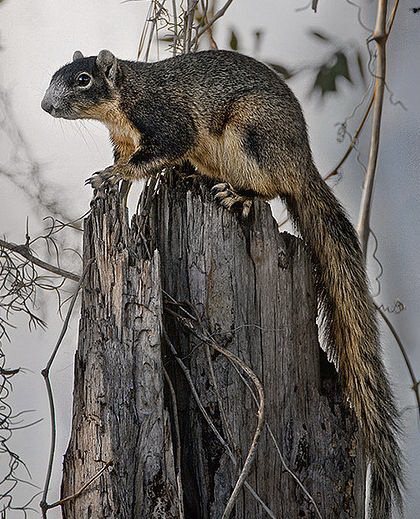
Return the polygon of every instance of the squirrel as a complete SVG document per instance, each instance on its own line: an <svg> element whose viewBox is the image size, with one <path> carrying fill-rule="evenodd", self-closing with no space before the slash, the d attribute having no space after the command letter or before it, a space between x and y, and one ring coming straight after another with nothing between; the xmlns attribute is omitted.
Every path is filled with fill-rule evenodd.
<svg viewBox="0 0 420 519"><path fill-rule="evenodd" d="M319 173L314 163L308 139L306 125L299 102L281 77L267 65L236 52L213 50L181 55L153 63L118 60L109 50L102 50L97 56L85 57L77 50L72 61L55 72L41 104L42 108L53 116L68 119L92 119L100 121L108 127L114 150L115 163L87 180L96 189L125 180L145 179L153 171L188 161L202 174L216 182L213 191L216 199L228 209L240 205L244 218L249 214L254 196L267 201L278 196L283 200L309 251L314 265L318 295L323 313L327 350L336 364L346 395L354 408L362 435L363 446L370 464L370 518L375 519L391 518L392 503L402 508L401 492L403 485L401 453L396 437L399 431L399 417L382 357L374 305L369 292L363 257L356 232L338 201Z"/></svg>

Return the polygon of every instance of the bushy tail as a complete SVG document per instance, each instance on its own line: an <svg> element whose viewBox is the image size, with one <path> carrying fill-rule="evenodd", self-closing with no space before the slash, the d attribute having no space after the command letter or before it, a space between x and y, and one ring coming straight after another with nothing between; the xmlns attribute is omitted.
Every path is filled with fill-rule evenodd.
<svg viewBox="0 0 420 519"><path fill-rule="evenodd" d="M315 167L311 164L296 195L285 197L290 215L298 227L312 255L316 271L318 293L323 312L323 319L329 353L338 364L339 373L346 393L355 411L361 431L365 449L371 468L370 519L386 519L391 517L391 503L401 507L401 488L402 484L401 453L396 438L398 431L398 415L385 368L382 361L374 306L369 293L363 259L357 235L342 208L329 188L321 178Z"/></svg>

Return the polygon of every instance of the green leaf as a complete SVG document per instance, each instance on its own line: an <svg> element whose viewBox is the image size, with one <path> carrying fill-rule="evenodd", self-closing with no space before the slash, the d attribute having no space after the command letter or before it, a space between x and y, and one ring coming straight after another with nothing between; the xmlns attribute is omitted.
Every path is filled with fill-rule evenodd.
<svg viewBox="0 0 420 519"><path fill-rule="evenodd" d="M197 23L199 27L203 27L205 24L205 20L204 16L197 14L196 14L195 18Z"/></svg>
<svg viewBox="0 0 420 519"><path fill-rule="evenodd" d="M284 79L287 79L293 76L294 73L289 69L284 66L277 63L267 63L267 65L273 69L278 73L283 76Z"/></svg>
<svg viewBox="0 0 420 519"><path fill-rule="evenodd" d="M329 61L319 67L312 89L311 93L318 91L323 96L329 93L337 91L337 79L341 77L352 83L352 81L349 70L347 57L345 55L342 51L337 51Z"/></svg>
<svg viewBox="0 0 420 519"><path fill-rule="evenodd" d="M158 38L161 42L173 43L174 39L174 36L172 35L165 35Z"/></svg>
<svg viewBox="0 0 420 519"><path fill-rule="evenodd" d="M314 30L310 30L310 35L324 42L329 43L331 42L331 40L328 36L323 33L319 31Z"/></svg>
<svg viewBox="0 0 420 519"><path fill-rule="evenodd" d="M231 30L231 34L230 38L229 45L231 49L237 51L238 49L238 39L234 31L235 30Z"/></svg>
<svg viewBox="0 0 420 519"><path fill-rule="evenodd" d="M337 92L336 83L336 76L331 72L331 68L324 64L319 69L317 74L313 85L312 92L319 91L322 96L330 92Z"/></svg>
<svg viewBox="0 0 420 519"><path fill-rule="evenodd" d="M343 52L339 51L335 54L336 60L336 64L332 67L335 72L337 76L342 76L346 79L351 83L353 83L352 79L351 78L348 66L348 62L347 58Z"/></svg>

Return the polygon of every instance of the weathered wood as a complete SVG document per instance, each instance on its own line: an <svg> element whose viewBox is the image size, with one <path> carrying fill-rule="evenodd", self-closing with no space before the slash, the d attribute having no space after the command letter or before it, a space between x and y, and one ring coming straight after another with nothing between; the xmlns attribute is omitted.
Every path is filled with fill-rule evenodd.
<svg viewBox="0 0 420 519"><path fill-rule="evenodd" d="M247 223L214 204L207 187L168 175L157 190L154 182L144 189L131 230L114 194L94 204L85 231L85 260L96 257L84 290L78 354L76 358L73 430L64 468L63 496L75 492L110 459L114 463L112 472L98 479L82 496L64 507L64 519L85 517L131 519L142 517L180 518L175 467L181 467L186 519L221 519L256 428L256 405L246 384L227 358L191 333L172 313L182 311L174 301L182 303L217 344L235 353L257 374L265 389L266 421L272 434L265 427L248 482L277 519L318 517L307 496L282 464L273 436L288 466L314 498L323 518L361 518L364 510L364 472L354 415L344 402L335 372L317 343L316 300L310 264L300 240L279 232L268 205L257 201ZM188 369L202 404L220 433L238 457L236 468L199 410L190 385L161 334L162 321L170 341ZM248 489L242 489L231 517L237 519L270 517ZM168 387L163 398L162 357L176 394L177 418ZM177 445L176 420L179 425L181 442ZM215 389L211 366L217 385Z"/></svg>
<svg viewBox="0 0 420 519"><path fill-rule="evenodd" d="M163 376L160 344L162 315L159 260L158 253L149 260L130 261L130 235L126 215L120 209L114 195L105 201L99 200L93 204L91 216L85 221L84 259L94 258L83 293L78 348L75 361L74 413L71 440L65 457L62 491L63 497L75 493L108 462L112 462L112 470L88 487L80 497L65 504L63 511L63 519L102 518L126 518L143 517L142 511L147 509L149 518L178 518L178 509L174 467L168 415L163 406Z"/></svg>

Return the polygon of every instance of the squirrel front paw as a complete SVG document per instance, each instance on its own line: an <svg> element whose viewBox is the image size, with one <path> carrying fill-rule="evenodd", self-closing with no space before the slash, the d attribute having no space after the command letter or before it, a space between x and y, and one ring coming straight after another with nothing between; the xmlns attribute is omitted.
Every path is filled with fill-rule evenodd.
<svg viewBox="0 0 420 519"><path fill-rule="evenodd" d="M109 186L114 186L122 178L120 166L113 165L108 167L101 171L94 173L92 177L88 178L85 182L85 184L89 184L95 189L102 189Z"/></svg>

